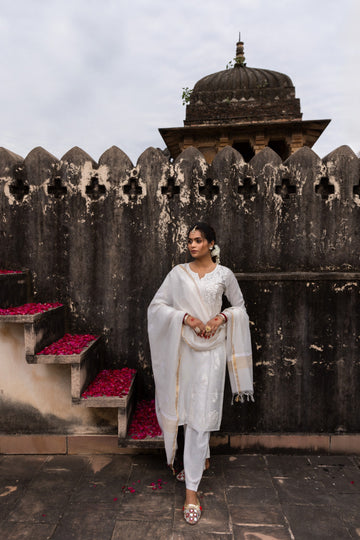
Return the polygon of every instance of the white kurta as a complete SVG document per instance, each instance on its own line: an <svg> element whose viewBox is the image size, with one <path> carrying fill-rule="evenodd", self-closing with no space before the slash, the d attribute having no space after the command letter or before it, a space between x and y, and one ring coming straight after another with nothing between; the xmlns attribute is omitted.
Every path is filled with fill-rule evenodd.
<svg viewBox="0 0 360 540"><path fill-rule="evenodd" d="M167 441L172 440L172 448L166 448L168 463L172 463L175 452L177 425L186 424L199 432L218 430L221 422L226 362L228 363L230 380L234 394L244 395L252 395L252 375L251 346L248 320L241 291L234 275L230 269L220 265L202 278L192 271L189 264L177 265L168 275L154 297L148 309L148 327L156 394L156 404L158 419ZM221 325L215 335L209 339L200 338L189 326L181 325L185 312L200 319L205 323L221 311L222 299L224 293L233 307L223 311L229 318L227 325Z"/></svg>

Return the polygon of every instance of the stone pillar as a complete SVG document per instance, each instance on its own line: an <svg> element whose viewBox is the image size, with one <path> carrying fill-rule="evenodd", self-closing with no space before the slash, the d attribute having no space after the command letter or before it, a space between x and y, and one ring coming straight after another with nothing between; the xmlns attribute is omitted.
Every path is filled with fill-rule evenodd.
<svg viewBox="0 0 360 540"><path fill-rule="evenodd" d="M195 146L194 141L192 137L185 137L183 140L182 147L182 151L185 150L190 147Z"/></svg>
<svg viewBox="0 0 360 540"><path fill-rule="evenodd" d="M256 136L251 138L250 142L255 153L256 154L266 147L268 143L268 137L266 137L264 133L260 133L255 135Z"/></svg>
<svg viewBox="0 0 360 540"><path fill-rule="evenodd" d="M218 153L220 151L227 146L229 146L231 147L233 143L233 140L230 140L228 136L224 136L226 137L220 137L218 140L217 145L217 149Z"/></svg>
<svg viewBox="0 0 360 540"><path fill-rule="evenodd" d="M305 142L304 138L303 133L296 132L298 133L294 133L291 135L290 146L290 153L292 154L299 149L305 146Z"/></svg>

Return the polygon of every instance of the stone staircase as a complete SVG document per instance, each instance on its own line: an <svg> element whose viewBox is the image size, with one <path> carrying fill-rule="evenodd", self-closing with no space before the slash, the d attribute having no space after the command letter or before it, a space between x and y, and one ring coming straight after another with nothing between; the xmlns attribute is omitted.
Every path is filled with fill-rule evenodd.
<svg viewBox="0 0 360 540"><path fill-rule="evenodd" d="M70 365L71 369L71 393L72 405L77 406L99 408L118 408L118 438L119 446L129 446L129 440L127 436L128 427L135 404L135 387L136 373L134 374L127 394L122 397L116 396L82 397L83 393L103 367L103 340L101 336L95 336L79 353L63 354L43 354L44 348L56 343L60 339L64 337L66 324L66 306L56 304L45 304L44 312L36 313L22 313L21 307L29 302L31 288L29 271L14 273L0 273L0 309L6 309L13 307L18 307L20 313L14 314L1 314L1 322L22 324L24 328L25 354L26 362L30 364L49 364ZM136 446L148 444L144 441L131 441L131 445ZM162 438L158 438L149 446L160 445Z"/></svg>

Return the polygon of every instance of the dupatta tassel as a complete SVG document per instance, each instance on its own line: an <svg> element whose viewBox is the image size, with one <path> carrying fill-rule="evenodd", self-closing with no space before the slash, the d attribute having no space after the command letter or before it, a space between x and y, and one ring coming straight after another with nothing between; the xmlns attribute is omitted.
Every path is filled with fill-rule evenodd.
<svg viewBox="0 0 360 540"><path fill-rule="evenodd" d="M246 391L242 392L236 393L232 395L231 405L235 404L234 403L234 401L237 403L243 403L246 401L250 401L255 402L254 395L252 391Z"/></svg>

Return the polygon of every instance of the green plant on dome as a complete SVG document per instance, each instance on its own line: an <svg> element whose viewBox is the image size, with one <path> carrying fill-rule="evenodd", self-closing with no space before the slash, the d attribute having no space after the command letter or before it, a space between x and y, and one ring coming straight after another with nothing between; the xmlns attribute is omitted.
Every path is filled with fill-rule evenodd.
<svg viewBox="0 0 360 540"><path fill-rule="evenodd" d="M235 57L226 64L226 69L231 69L238 65L245 66L246 66L246 63L244 61L244 57Z"/></svg>
<svg viewBox="0 0 360 540"><path fill-rule="evenodd" d="M183 87L182 90L183 90L182 95L182 104L185 105L189 104L190 102L191 95L193 91L194 90L187 87Z"/></svg>

